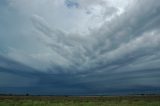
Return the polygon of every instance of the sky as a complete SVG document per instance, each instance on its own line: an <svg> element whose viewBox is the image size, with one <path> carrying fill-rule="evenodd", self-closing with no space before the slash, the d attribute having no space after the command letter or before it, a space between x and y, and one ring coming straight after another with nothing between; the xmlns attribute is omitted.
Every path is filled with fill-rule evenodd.
<svg viewBox="0 0 160 106"><path fill-rule="evenodd" d="M154 93L160 92L160 21L160 0L0 0L0 93L9 93L22 94L27 93L45 95L101 95L141 93L151 92Z"/></svg>

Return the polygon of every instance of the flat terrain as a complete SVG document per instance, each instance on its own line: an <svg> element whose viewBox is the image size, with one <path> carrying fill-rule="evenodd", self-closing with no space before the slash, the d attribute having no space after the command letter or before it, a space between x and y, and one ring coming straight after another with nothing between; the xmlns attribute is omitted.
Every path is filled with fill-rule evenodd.
<svg viewBox="0 0 160 106"><path fill-rule="evenodd" d="M0 96L0 106L160 106L160 96Z"/></svg>

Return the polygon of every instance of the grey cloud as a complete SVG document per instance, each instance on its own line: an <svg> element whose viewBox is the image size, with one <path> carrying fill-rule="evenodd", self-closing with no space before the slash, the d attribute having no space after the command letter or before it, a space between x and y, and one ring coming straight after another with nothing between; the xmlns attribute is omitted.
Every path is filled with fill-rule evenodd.
<svg viewBox="0 0 160 106"><path fill-rule="evenodd" d="M151 11L154 10L156 10L160 7L158 6L154 6L154 9L152 6L153 2L150 7L149 5L150 10L149 8L148 10L148 5L146 10L144 5L144 11L146 11L147 12L142 12L140 11L139 13L133 11L135 10L133 9L132 9L126 13L123 14L117 18L115 18L113 23L106 23L96 34L102 33L102 37L99 37L99 38L101 42L102 43L98 44L96 51L98 51L100 56L101 55L107 53L107 51L111 51L115 49L115 50L121 46L122 46L133 40L142 35L144 34L142 33L147 33L149 29L147 28L145 31L146 26L148 26L148 22L151 26L149 26L153 29L152 25L154 22L156 26L158 21L159 22L156 18L159 17L159 11L155 12L154 11L155 17ZM110 44L110 48L105 48L106 45L108 45L108 40L113 42ZM132 22L133 17L139 22L136 22L136 21L131 24L129 23ZM142 3L140 4L146 4L144 3L146 2ZM156 23L154 21L153 20L157 21ZM140 17L139 15L137 14L140 14ZM134 7L137 5L133 6ZM136 7L139 8L141 7ZM131 15L126 15L129 14ZM152 24L150 23L153 22ZM142 45L137 45L140 46ZM133 12L131 12L132 10Z"/></svg>
<svg viewBox="0 0 160 106"><path fill-rule="evenodd" d="M41 24L40 26L43 30L39 29L39 31L43 32L43 34L48 36L48 34L53 41L54 42L50 42L50 47L60 55L76 65L75 67L78 67L78 64L82 64L83 67L83 62L84 63L90 66L89 67L96 67L97 61L99 65L100 63L100 68L102 63L106 65L107 62L111 62L110 64L112 65L112 61L118 61L118 58L124 58L129 52L131 56L133 51L133 55L136 54L137 50L142 48L145 49L145 45L147 48L153 48L154 46L158 45L158 36L155 35L148 38L147 37L150 32L146 31L147 27L151 27L152 28L151 32L154 28L148 25L153 25L155 17L159 17L160 16L156 16L160 13L157 10L159 9L159 5L155 4L154 8L153 5L154 1L150 2L148 6L144 6L143 10L142 11L144 12L139 12L140 9L143 5L144 4L149 2L150 1L146 1L142 2L142 0L139 4L139 6L136 1L133 7L137 6L136 10L137 12L134 11L134 8L130 8L127 12L119 16L112 20L108 24L108 22L100 29L95 33L93 33L79 42L72 39L72 36L68 36L64 33L58 33L52 29L52 32L47 30L51 30L47 25L43 27L44 23L43 25L41 21L38 22ZM149 40L151 39L154 41L148 42L146 42L147 38ZM73 45L72 46L67 44L69 43ZM145 36L144 33L148 33ZM144 35L144 38L140 36ZM149 45L153 46L153 47L149 47ZM158 21L157 18L156 18L156 22ZM84 67L88 67L88 66L84 66ZM157 42L157 44L154 43ZM82 59L82 61L79 60ZM150 23L153 22L152 24ZM80 43L83 42L85 43ZM45 33L44 30L45 29Z"/></svg>
<svg viewBox="0 0 160 106"><path fill-rule="evenodd" d="M131 6L126 9L124 13L115 15L110 21L106 21L99 29L90 30L89 34L83 35L80 33L73 33L54 28L50 24L46 17L42 17L42 15L37 14L31 17L32 27L35 32L37 32L33 36L40 39L39 44L43 45L45 51L49 53L46 57L39 54L40 60L32 56L23 56L29 57L27 61L35 60L42 61L49 60L45 62L36 62L47 66L43 71L32 71L36 69L26 67L21 64L17 63L13 63L9 60L1 58L0 65L1 69L11 70L12 68L18 70L17 73L20 73L20 77L25 73L27 73L28 77L34 77L39 80L35 84L35 86L39 86L42 93L47 87L50 92L53 87L55 90L62 89L66 89L66 92L71 92L71 89L75 90L75 94L79 89L82 93L91 91L90 93L96 92L99 90L103 92L113 88L118 88L123 89L147 87L159 88L160 86L158 82L160 81L159 75L160 50L159 46L160 44L160 33L159 29L160 15L159 13L160 9L160 3L156 0L135 0ZM108 7L105 10L105 14L110 16L117 12L116 8ZM89 5L87 0L85 5L84 1L80 1L84 6ZM42 66L38 65L39 69L42 69ZM100 2L99 1L95 1L95 4ZM20 72L24 69L26 69L24 72ZM33 67L32 65L29 66Z"/></svg>
<svg viewBox="0 0 160 106"><path fill-rule="evenodd" d="M144 6L143 10L139 11L144 4L150 1L141 1L140 5L134 4L134 8L130 8L128 11L121 15L116 17L110 22L103 25L102 28L93 33L92 33L85 38L81 37L82 41L77 41L70 36L64 33L55 33L57 32L52 30L49 34L53 42L46 46L51 48L61 56L73 64L73 66L70 66L68 69L70 73L74 73L75 70L82 74L76 74L78 81L75 83L83 84L91 89L110 88L108 85L112 87L119 87L123 85L127 87L142 85L151 86L158 86L159 78L158 79L159 73L159 68L155 68L157 64L156 63L154 67L147 70L147 64L140 68L132 67L129 66L137 62L136 64L142 64L138 59L142 58L142 57L146 58L155 53L159 53L159 44L160 40L157 22L159 22L159 11L156 11L159 9L159 5L153 5L155 1L149 2L148 7ZM154 81L154 84L148 83L146 82L151 82ZM43 28L47 28L47 26L40 26ZM37 29L41 32L45 32L43 30ZM82 58L84 58L83 61L78 61ZM134 11L136 5L137 12ZM93 88L98 85L100 87ZM41 21L37 22L41 24ZM68 45L69 42L72 45ZM46 33L43 34L47 36ZM59 40L54 38L59 38ZM151 61L150 66L151 63L155 61ZM63 67L62 70L63 73Z"/></svg>
<svg viewBox="0 0 160 106"><path fill-rule="evenodd" d="M38 80L37 77L33 78L35 72L36 74L36 70L20 63L10 59L4 56L1 56L0 54L0 80L1 78L0 83L0 87L26 87L33 86L36 82ZM31 77L32 79L32 80L30 79Z"/></svg>
<svg viewBox="0 0 160 106"><path fill-rule="evenodd" d="M71 74L67 74L63 73L55 74L40 72L39 71L29 67L25 65L10 59L3 56L0 56L0 92L4 92L17 93L21 92L22 93L26 93L26 90L28 93L32 92L30 93L36 94L36 91L39 95L39 93L43 94L44 91L44 94L50 94L51 92L57 94L55 93L60 94L61 92L61 90L65 91L61 93L68 92L72 92L70 91L75 90L76 93L79 90L85 90L85 88L83 88L83 85L77 85L76 82L76 76L74 76ZM13 89L20 89L22 90L16 91ZM37 89L35 92L34 89ZM29 91L27 90L25 89L29 89ZM59 70L58 67L57 70ZM8 89L9 91L6 90ZM9 89L10 87L10 91ZM53 90L54 88L54 92ZM48 90L50 91L47 91ZM15 92L12 92L13 91Z"/></svg>

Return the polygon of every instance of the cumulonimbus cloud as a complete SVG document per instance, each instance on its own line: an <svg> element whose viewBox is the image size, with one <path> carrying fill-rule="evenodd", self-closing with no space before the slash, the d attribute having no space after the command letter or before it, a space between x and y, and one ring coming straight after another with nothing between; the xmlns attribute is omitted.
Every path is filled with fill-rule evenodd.
<svg viewBox="0 0 160 106"><path fill-rule="evenodd" d="M39 45L39 51L34 50L34 42L32 42L33 47L30 47L32 52L20 52L16 49L10 50L7 56L11 58L45 73L65 73L75 75L74 79L77 80L71 84L78 84L83 85L89 89L98 89L110 88L106 83L110 84L112 88L123 85L127 87L140 86L159 86L158 83L160 79L155 75L159 75L160 47L159 49L160 41L160 33L159 29L160 15L159 13L160 9L160 4L155 0L140 0L132 1L128 3L130 7L126 6L122 8L121 6L117 7L115 5L109 4L112 1L106 0L93 1L89 0L78 0L79 7L75 8L66 8L64 0L56 1L42 0L41 2L37 1L16 0L12 0L11 5L12 8L16 8L21 16L27 18L27 25L31 27L25 29L29 31L33 30L33 33L29 33L32 37L28 39L36 38L35 42ZM48 2L53 3L48 8L47 6ZM90 10L95 6L96 12ZM71 80L67 77L68 80L68 84ZM81 30L76 31L76 28ZM94 88L97 85L100 87ZM60 14L56 11L62 12ZM26 1L28 4L24 4ZM59 6L63 6L60 9ZM93 25L95 27L89 27ZM139 81L135 80L139 78ZM154 81L154 84L150 83ZM153 71L149 73L152 69ZM28 8L28 10L24 9Z"/></svg>

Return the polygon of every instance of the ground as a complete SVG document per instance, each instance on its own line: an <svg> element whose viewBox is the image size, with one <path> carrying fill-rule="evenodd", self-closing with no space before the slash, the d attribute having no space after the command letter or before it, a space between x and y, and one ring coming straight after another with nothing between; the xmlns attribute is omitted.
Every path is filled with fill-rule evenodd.
<svg viewBox="0 0 160 106"><path fill-rule="evenodd" d="M0 96L0 106L160 106L160 96Z"/></svg>

